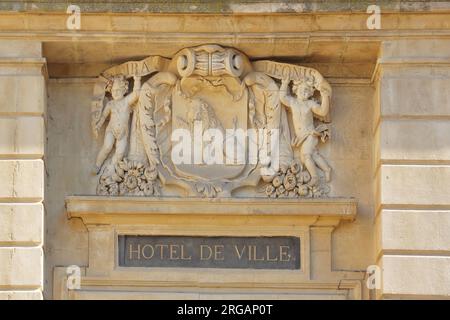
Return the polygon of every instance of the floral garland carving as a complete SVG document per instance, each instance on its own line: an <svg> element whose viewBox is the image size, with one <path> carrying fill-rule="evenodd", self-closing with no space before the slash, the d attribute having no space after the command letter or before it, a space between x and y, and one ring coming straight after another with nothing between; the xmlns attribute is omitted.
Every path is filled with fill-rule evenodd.
<svg viewBox="0 0 450 320"><path fill-rule="evenodd" d="M101 176L97 190L97 194L101 195L116 196L122 195L143 196L159 196L160 194L161 183L158 177L158 171L154 165L150 165L146 166L140 162L124 159L115 166L114 171L109 173L107 169Z"/></svg>
<svg viewBox="0 0 450 320"><path fill-rule="evenodd" d="M264 192L267 197L274 198L281 198L285 197L294 198L317 198L326 196L330 191L328 185L322 183L312 186L309 185L311 178L309 173L298 161L294 160L289 167L280 168L276 175L272 176L263 176L263 180L265 184L261 191Z"/></svg>

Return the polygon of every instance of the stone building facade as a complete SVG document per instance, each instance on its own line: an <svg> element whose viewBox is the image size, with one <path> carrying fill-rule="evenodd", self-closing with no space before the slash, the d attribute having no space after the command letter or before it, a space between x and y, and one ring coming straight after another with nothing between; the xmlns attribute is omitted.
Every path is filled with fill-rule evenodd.
<svg viewBox="0 0 450 320"><path fill-rule="evenodd" d="M67 2L20 1L0 3L0 299L193 299L214 298L371 299L450 298L450 2L444 1L261 1L121 2L81 0L69 7ZM240 129L248 137L241 145L234 134ZM239 163L239 149L244 156Z"/></svg>

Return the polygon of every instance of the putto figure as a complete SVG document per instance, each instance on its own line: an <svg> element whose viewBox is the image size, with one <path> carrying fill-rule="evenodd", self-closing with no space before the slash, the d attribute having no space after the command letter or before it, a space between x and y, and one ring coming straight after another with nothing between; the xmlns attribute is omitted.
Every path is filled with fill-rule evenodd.
<svg viewBox="0 0 450 320"><path fill-rule="evenodd" d="M303 164L311 175L310 186L314 186L318 184L319 178L317 167L321 169L324 173L326 181L329 182L331 178L331 168L323 157L319 153L317 149L319 138L324 142L328 137L328 127L324 124L314 127L314 115L321 117L327 116L330 105L331 88L328 83L324 81L318 84L317 87L321 94L321 105L312 99L314 92L314 80L311 78L307 78L303 81L293 81L292 91L295 93L296 97L288 95L288 88L290 80L283 79L280 89L280 100L292 113L292 117L295 134L295 138L291 141L294 148L300 148L300 159Z"/></svg>
<svg viewBox="0 0 450 320"><path fill-rule="evenodd" d="M132 113L134 104L138 101L141 84L140 77L135 76L133 92L125 97L125 95L128 91L128 81L124 75L118 75L113 78L112 83L111 91L112 100L107 103L95 128L96 134L100 130L107 118L110 117L105 133L104 142L96 160L95 167L93 168L94 174L98 174L104 162L107 158L115 144L116 149L112 159L112 165L114 166L124 158L128 142L130 113Z"/></svg>

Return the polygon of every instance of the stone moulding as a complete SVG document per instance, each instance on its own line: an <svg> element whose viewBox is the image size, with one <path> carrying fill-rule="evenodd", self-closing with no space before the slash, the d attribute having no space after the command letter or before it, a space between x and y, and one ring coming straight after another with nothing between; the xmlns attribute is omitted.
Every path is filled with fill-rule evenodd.
<svg viewBox="0 0 450 320"><path fill-rule="evenodd" d="M350 221L354 220L357 210L357 199L347 198L305 199L300 201L295 199L288 199L222 198L209 199L199 198L170 198L166 197L154 198L125 197L89 196L70 196L65 199L68 218L82 218L84 225L101 224L107 225L128 224L150 224L157 223L161 217L161 223L166 223L171 219L177 219L181 217L188 217L193 220L203 221L208 217L219 219L224 223L234 224L240 221L247 223L257 223L262 219L270 219L270 223L274 226L293 225L322 225L337 226L341 220Z"/></svg>

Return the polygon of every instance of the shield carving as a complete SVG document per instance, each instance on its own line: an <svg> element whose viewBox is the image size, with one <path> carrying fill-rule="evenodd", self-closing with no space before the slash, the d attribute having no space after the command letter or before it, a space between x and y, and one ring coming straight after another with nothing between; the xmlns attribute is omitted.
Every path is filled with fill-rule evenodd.
<svg viewBox="0 0 450 320"><path fill-rule="evenodd" d="M172 130L183 129L187 136L183 138L191 140L186 145L191 147L191 163L174 163L174 168L179 176L191 179L210 181L225 180L233 180L240 176L245 168L247 160L247 147L244 140L236 138L240 135L235 132L244 133L244 138L247 129L248 115L248 93L246 88L238 77L228 76L208 76L192 75L178 81L172 93Z"/></svg>

